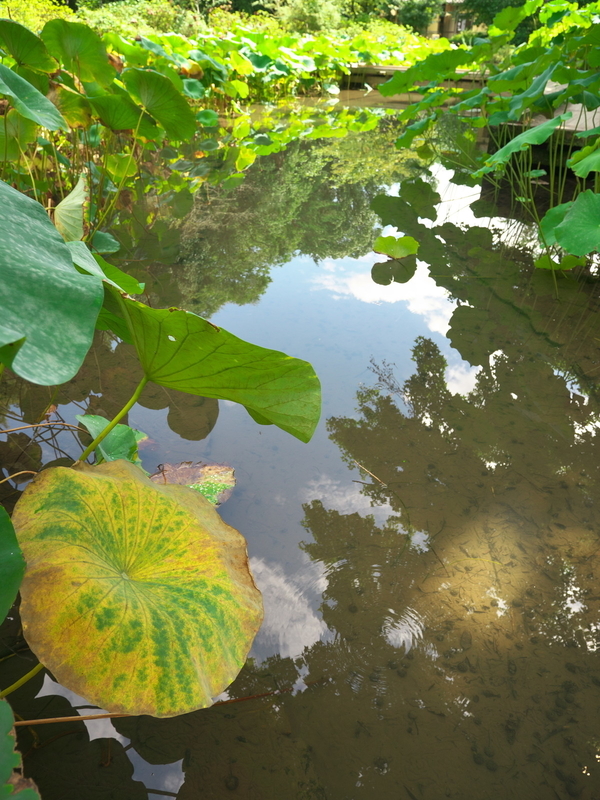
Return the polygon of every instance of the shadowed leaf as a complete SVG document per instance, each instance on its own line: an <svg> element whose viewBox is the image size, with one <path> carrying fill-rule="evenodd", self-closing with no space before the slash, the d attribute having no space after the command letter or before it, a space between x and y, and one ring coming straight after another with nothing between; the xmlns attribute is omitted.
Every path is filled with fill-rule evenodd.
<svg viewBox="0 0 600 800"><path fill-rule="evenodd" d="M199 492L214 505L219 505L225 502L230 497L235 485L234 469L225 465L196 463L188 461L177 464L164 464L159 466L159 471L150 477L153 482L161 484L170 483L185 485Z"/></svg>
<svg viewBox="0 0 600 800"><path fill-rule="evenodd" d="M17 541L12 523L5 509L0 505L0 623L3 621L15 599L25 571L25 562Z"/></svg>

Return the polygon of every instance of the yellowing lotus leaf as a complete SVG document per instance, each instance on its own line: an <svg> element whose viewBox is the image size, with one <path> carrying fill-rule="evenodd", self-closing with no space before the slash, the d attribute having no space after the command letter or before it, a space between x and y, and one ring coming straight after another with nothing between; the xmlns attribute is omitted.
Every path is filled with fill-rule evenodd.
<svg viewBox="0 0 600 800"><path fill-rule="evenodd" d="M168 717L206 707L238 675L262 619L262 601L249 570L245 540L238 532L224 523L208 500L187 486L152 483L138 467L121 459L94 467L83 464L74 469L58 467L43 471L25 491L14 512L13 523L28 566L21 591L21 612L26 639L42 663L67 687L108 711Z"/></svg>

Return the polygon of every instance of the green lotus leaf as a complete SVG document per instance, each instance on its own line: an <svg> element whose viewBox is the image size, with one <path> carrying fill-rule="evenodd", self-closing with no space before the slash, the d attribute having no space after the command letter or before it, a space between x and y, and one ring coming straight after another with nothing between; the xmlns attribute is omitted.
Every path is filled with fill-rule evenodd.
<svg viewBox="0 0 600 800"><path fill-rule="evenodd" d="M311 365L304 361L245 341L190 312L178 309L153 309L141 303L118 296L120 312L126 321L146 378L162 386L202 396L238 402L270 424L274 424L305 442L310 440L320 417L320 383ZM107 292L116 295L113 289L107 288Z"/></svg>
<svg viewBox="0 0 600 800"><path fill-rule="evenodd" d="M58 64L49 54L43 42L37 35L21 24L10 19L0 19L0 37L6 50L11 54L17 63L44 72L53 72L58 68Z"/></svg>
<svg viewBox="0 0 600 800"><path fill-rule="evenodd" d="M410 255L416 254L419 248L419 243L413 237L407 236L399 238L392 236L385 237L381 236L376 239L373 247L374 251L378 253L388 255L395 259L400 259Z"/></svg>
<svg viewBox="0 0 600 800"><path fill-rule="evenodd" d="M239 673L262 619L262 601L249 570L245 539L223 522L210 502L188 487L152 483L139 468L126 461L116 461L95 467L82 464L74 469L59 467L44 470L23 493L12 518L28 567L21 589L21 612L25 636L33 651L63 685L97 705L112 712L169 717L209 706Z"/></svg>
<svg viewBox="0 0 600 800"><path fill-rule="evenodd" d="M88 128L92 121L92 117L93 113L92 108L87 98L78 92L73 90L68 87L59 85L53 88L50 93L49 97L67 122L71 127Z"/></svg>
<svg viewBox="0 0 600 800"><path fill-rule="evenodd" d="M547 248L557 243L556 236L556 229L563 220L566 214L573 204L571 200L548 210L540 222L540 240Z"/></svg>
<svg viewBox="0 0 600 800"><path fill-rule="evenodd" d="M149 115L143 112L140 119L140 109L130 98L120 95L104 95L99 97L91 98L90 102L98 116L104 125L114 131L130 130L135 131L137 128L138 134L148 139L164 139L164 132L157 126Z"/></svg>
<svg viewBox="0 0 600 800"><path fill-rule="evenodd" d="M3 621L15 599L25 571L25 562L17 541L12 523L5 509L0 505L0 623Z"/></svg>
<svg viewBox="0 0 600 800"><path fill-rule="evenodd" d="M20 754L15 751L16 739L14 732L14 719L11 707L6 700L0 700L0 798L13 800L40 800L40 796L36 790L34 782L22 776L22 766Z"/></svg>
<svg viewBox="0 0 600 800"><path fill-rule="evenodd" d="M96 275L113 286L130 294L142 294L145 285L140 283L133 277L107 262L99 254L92 254L85 243L80 241L67 241L67 246L71 252L73 263L82 270L91 275Z"/></svg>
<svg viewBox="0 0 600 800"><path fill-rule="evenodd" d="M59 233L49 219L42 205L0 181L0 310L1 329L0 334L0 361L26 380L43 385L54 385L68 381L75 375L92 343L95 323L103 300L102 282L98 277L80 274L74 267L70 253ZM9 331L16 344L12 346L5 337Z"/></svg>
<svg viewBox="0 0 600 800"><path fill-rule="evenodd" d="M15 72L4 65L0 63L0 93L11 97L14 106L21 115L50 130L67 129L68 125L56 107L30 83Z"/></svg>
<svg viewBox="0 0 600 800"><path fill-rule="evenodd" d="M88 181L86 175L82 173L74 189L54 208L54 220L56 227L62 235L65 242L78 241L84 237L84 208L89 202L89 194Z"/></svg>
<svg viewBox="0 0 600 800"><path fill-rule="evenodd" d="M600 249L600 194L595 193L590 189L579 194L568 210L563 220L555 229L556 242L569 253L576 256L582 256Z"/></svg>
<svg viewBox="0 0 600 800"><path fill-rule="evenodd" d="M146 434L125 424L117 424L97 447L97 463L113 461L124 459L141 466L141 461L138 456L138 442L148 438ZM96 415L88 414L84 415L75 415L78 422L85 427L94 440L106 427L110 421L104 417Z"/></svg>
<svg viewBox="0 0 600 800"><path fill-rule="evenodd" d="M16 161L22 158L22 154L28 145L36 140L36 135L38 127L36 123L22 116L14 109L9 109L1 121L0 128L0 161Z"/></svg>
<svg viewBox="0 0 600 800"><path fill-rule="evenodd" d="M46 23L41 33L41 37L49 52L69 71L78 77L81 82L96 82L102 86L108 86L115 78L116 72L109 61L107 52L100 38L93 30L83 23L72 22L62 19L53 19Z"/></svg>
<svg viewBox="0 0 600 800"><path fill-rule="evenodd" d="M123 71L121 77L131 95L138 100L145 110L161 124L171 139L182 140L192 139L196 129L196 123L194 115L187 101L177 90L168 78L155 71L135 68L129 68Z"/></svg>

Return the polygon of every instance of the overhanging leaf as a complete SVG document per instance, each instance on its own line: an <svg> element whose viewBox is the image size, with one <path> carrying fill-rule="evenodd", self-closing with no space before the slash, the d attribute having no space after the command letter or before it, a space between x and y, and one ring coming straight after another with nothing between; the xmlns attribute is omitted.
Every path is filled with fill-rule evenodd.
<svg viewBox="0 0 600 800"><path fill-rule="evenodd" d="M548 210L540 223L540 239L545 246L549 247L557 243L556 236L556 229L563 220L567 212L572 207L572 201L569 201Z"/></svg>
<svg viewBox="0 0 600 800"><path fill-rule="evenodd" d="M129 294L141 294L144 289L144 284L140 284L136 279L114 266L105 261L100 255L92 255L86 244L80 241L68 241L67 246L71 252L74 264L89 274L96 275L117 289L121 289Z"/></svg>
<svg viewBox="0 0 600 800"><path fill-rule="evenodd" d="M0 799L8 798L18 800L40 800L40 796L31 780L23 778L21 772L22 766L20 754L15 751L16 739L14 732L14 719L11 707L6 700L0 700Z"/></svg>
<svg viewBox="0 0 600 800"><path fill-rule="evenodd" d="M196 123L194 115L187 101L175 88L168 78L152 70L144 70L136 68L130 68L123 71L121 77L131 95L140 102L144 109L162 125L170 138L178 140L184 140L191 139L195 133Z"/></svg>
<svg viewBox="0 0 600 800"><path fill-rule="evenodd" d="M15 599L25 571L25 561L17 541L12 523L8 514L4 508L0 505L0 624L4 619Z"/></svg>
<svg viewBox="0 0 600 800"><path fill-rule="evenodd" d="M67 129L68 125L56 107L29 82L4 65L0 63L0 93L11 97L14 105L21 115L50 130Z"/></svg>
<svg viewBox="0 0 600 800"><path fill-rule="evenodd" d="M0 38L4 46L19 65L23 65L44 72L53 72L58 68L58 64L49 54L42 40L26 27L10 19L0 19Z"/></svg>
<svg viewBox="0 0 600 800"><path fill-rule="evenodd" d="M310 440L320 416L320 383L310 363L249 343L189 312L177 309L153 309L135 301L119 297L122 315L126 320L146 377L159 385L202 396L235 401L258 413L269 421L305 442Z"/></svg>
<svg viewBox="0 0 600 800"><path fill-rule="evenodd" d="M116 72L108 60L108 55L100 38L93 30L83 23L73 22L62 19L53 19L46 23L41 33L41 37L48 50L67 70L76 75L79 80L85 82L96 82L103 86L109 85L115 78Z"/></svg>
<svg viewBox="0 0 600 800"><path fill-rule="evenodd" d="M234 679L242 666L262 619L262 602L249 571L245 541L239 533L225 524L208 501L186 486L153 484L137 467L123 460L95 467L80 465L76 470L59 467L43 471L26 490L17 505L12 519L29 568L22 586L21 614L27 642L61 684L112 712L170 717L205 707Z"/></svg>
<svg viewBox="0 0 600 800"><path fill-rule="evenodd" d="M54 208L54 223L66 242L82 240L84 234L84 206L89 203L89 197L88 180L86 176L82 174L73 190Z"/></svg>
<svg viewBox="0 0 600 800"><path fill-rule="evenodd" d="M16 161L22 157L22 154L28 145L36 140L37 126L35 122L22 116L14 109L9 109L8 111L0 121L0 160Z"/></svg>
<svg viewBox="0 0 600 800"><path fill-rule="evenodd" d="M68 248L41 205L0 181L0 318L2 326L26 339L20 348L7 346L0 351L0 360L20 376L34 383L45 385L56 385L70 380L78 370L92 342L95 323L103 298L102 283L97 277L79 274L75 269Z"/></svg>
<svg viewBox="0 0 600 800"><path fill-rule="evenodd" d="M161 484L172 484L185 485L199 492L210 502L214 505L219 505L225 502L230 496L235 486L234 469L225 465L198 463L194 464L191 460L177 464L163 464L159 466L158 472L149 477L153 482Z"/></svg>
<svg viewBox="0 0 600 800"><path fill-rule="evenodd" d="M555 231L557 243L569 253L580 257L600 248L600 194L596 194L590 189L579 194L567 212L563 220L557 227Z"/></svg>
<svg viewBox="0 0 600 800"><path fill-rule="evenodd" d="M163 131L157 126L149 115L139 109L134 102L127 97L120 95L107 95L91 98L90 102L98 116L104 125L114 131L130 130L134 131L137 129L139 135L149 139L159 139L165 136Z"/></svg>

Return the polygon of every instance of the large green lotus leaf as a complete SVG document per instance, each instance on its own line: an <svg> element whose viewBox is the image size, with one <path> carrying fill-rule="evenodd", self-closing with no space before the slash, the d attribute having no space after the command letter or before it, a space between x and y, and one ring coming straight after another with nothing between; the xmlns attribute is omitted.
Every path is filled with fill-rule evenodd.
<svg viewBox="0 0 600 800"><path fill-rule="evenodd" d="M566 214L573 204L573 201L569 201L548 210L540 222L540 240L545 247L549 247L557 243L556 234L556 229L564 219Z"/></svg>
<svg viewBox="0 0 600 800"><path fill-rule="evenodd" d="M144 109L162 125L170 138L178 140L187 140L192 138L196 129L195 117L187 101L177 90L168 78L155 71L135 68L130 68L123 71L121 77L131 95L140 102Z"/></svg>
<svg viewBox="0 0 600 800"><path fill-rule="evenodd" d="M90 101L96 113L104 125L114 131L131 130L138 129L138 134L148 139L160 139L164 137L164 132L157 126L149 115L144 112L140 122L140 109L134 102L127 97L120 95L104 95L99 97L91 98Z"/></svg>
<svg viewBox="0 0 600 800"><path fill-rule="evenodd" d="M557 227L555 231L557 243L571 254L578 256L583 256L595 250L600 250L600 194L596 194L591 189L579 194L567 212L563 220Z"/></svg>
<svg viewBox="0 0 600 800"><path fill-rule="evenodd" d="M0 623L3 621L15 599L25 571L25 562L21 551L18 545L13 526L6 510L0 505Z"/></svg>
<svg viewBox="0 0 600 800"><path fill-rule="evenodd" d="M6 49L13 57L17 63L44 72L53 72L58 69L58 64L49 54L43 42L37 35L21 24L10 19L0 19L0 39Z"/></svg>
<svg viewBox="0 0 600 800"><path fill-rule="evenodd" d="M310 440L320 417L320 383L311 365L304 361L245 341L190 312L177 309L152 309L142 303L119 297L121 311L126 320L146 377L159 385L202 396L235 401L245 406L254 418L260 418L264 424L274 424L305 442Z"/></svg>
<svg viewBox="0 0 600 800"><path fill-rule="evenodd" d="M29 144L35 141L38 127L35 122L22 116L14 109L9 109L0 122L0 160L15 161L21 158L23 152Z"/></svg>
<svg viewBox="0 0 600 800"><path fill-rule="evenodd" d="M68 125L56 107L30 83L15 72L4 65L0 63L0 93L11 97L15 108L23 116L50 130L67 129Z"/></svg>
<svg viewBox="0 0 600 800"><path fill-rule="evenodd" d="M111 712L169 717L206 707L238 675L262 620L262 600L250 573L245 541L238 532L224 523L209 502L187 486L153 484L138 467L124 460L93 467L82 464L75 469L56 467L41 472L23 494L14 511L13 522L29 568L21 588L21 614L26 638L33 651L63 685Z"/></svg>
<svg viewBox="0 0 600 800"><path fill-rule="evenodd" d="M0 181L0 318L3 329L14 332L15 342L26 338L19 348L1 341L5 346L0 351L0 361L26 380L43 385L54 385L66 382L75 375L92 343L95 324L103 299L102 281L98 277L79 274L73 265L70 253L61 236L49 219L42 205Z"/></svg>
<svg viewBox="0 0 600 800"><path fill-rule="evenodd" d="M483 168L474 173L474 177L480 177L484 174L494 170L507 163L513 153L526 149L532 145L537 145L545 142L563 122L571 118L572 114L570 111L566 113L533 127L514 137L508 144L501 148L487 159Z"/></svg>
<svg viewBox="0 0 600 800"><path fill-rule="evenodd" d="M36 790L32 781L23 777L21 772L22 768L21 757L15 750L16 740L14 733L14 718L12 710L7 700L0 700L0 800L7 798L18 800L40 800L40 796Z"/></svg>
<svg viewBox="0 0 600 800"><path fill-rule="evenodd" d="M83 23L73 22L62 19L53 19L46 23L41 33L41 37L49 52L69 71L76 75L81 82L96 82L103 86L109 85L115 78L116 72L109 61L107 52L100 38L93 30Z"/></svg>

